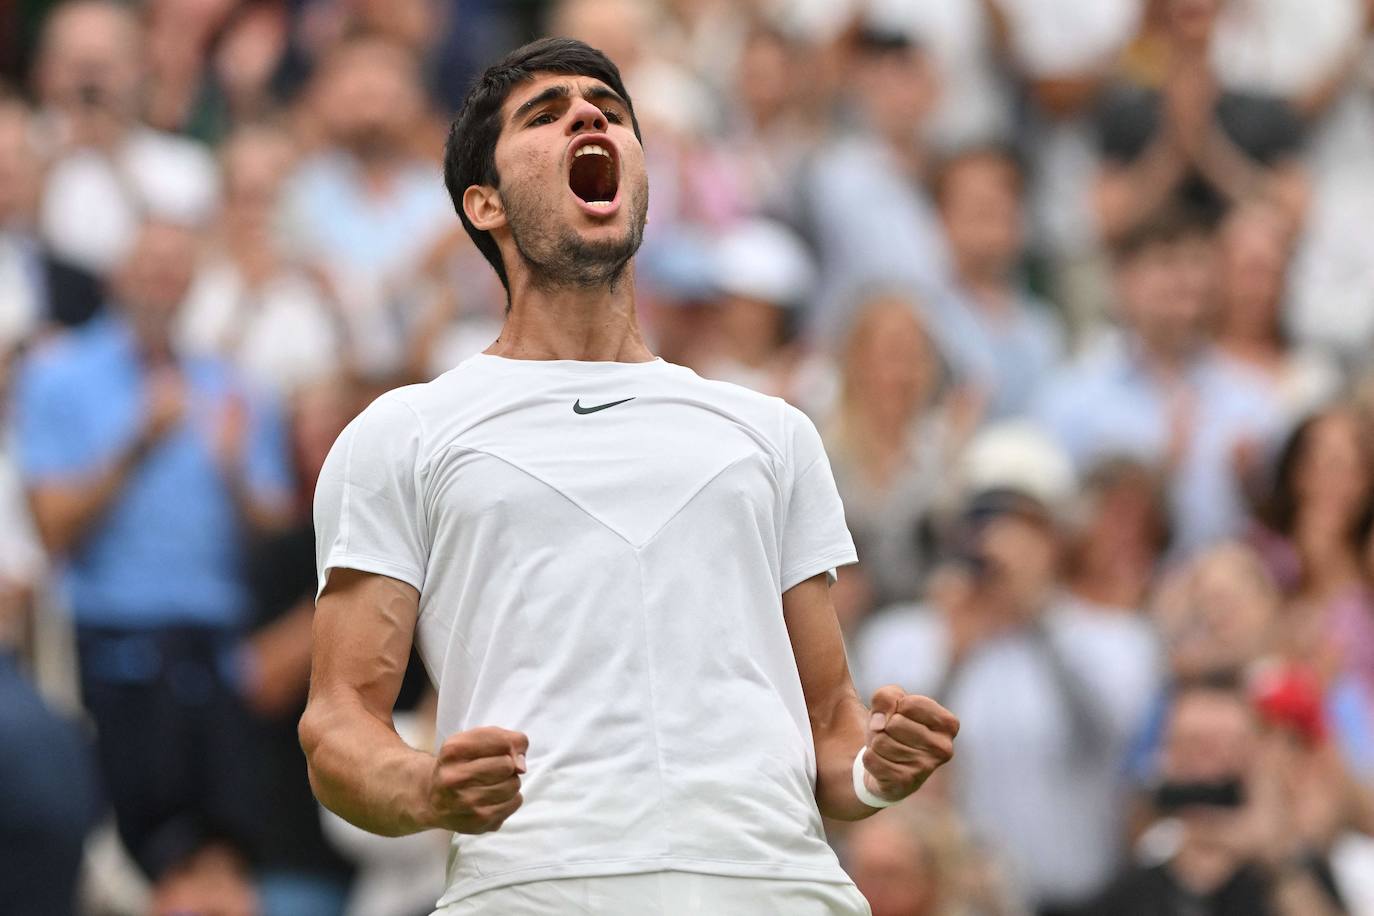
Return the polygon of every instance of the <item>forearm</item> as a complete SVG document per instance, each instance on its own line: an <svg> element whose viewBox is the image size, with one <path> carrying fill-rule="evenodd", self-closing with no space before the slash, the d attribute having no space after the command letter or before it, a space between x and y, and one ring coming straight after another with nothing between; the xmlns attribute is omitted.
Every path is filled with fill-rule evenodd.
<svg viewBox="0 0 1374 916"><path fill-rule="evenodd" d="M140 441L131 445L118 455L114 461L92 478L80 482L37 486L30 492L30 501L36 528L45 548L52 554L64 554L77 547L119 495L128 479L146 454L146 446Z"/></svg>
<svg viewBox="0 0 1374 916"><path fill-rule="evenodd" d="M436 758L406 745L389 722L382 722L360 706L340 703L332 707L313 700L300 723L300 739L307 758L310 783L318 800L330 810L361 829L388 837L412 834L435 826L427 793Z"/></svg>
<svg viewBox="0 0 1374 916"><path fill-rule="evenodd" d="M855 794L853 782L853 766L855 757L866 744L866 724L870 711L852 690L821 716L812 715L812 728L815 746L817 775L815 795L820 813L827 818L849 821L863 819L878 810L862 803Z"/></svg>

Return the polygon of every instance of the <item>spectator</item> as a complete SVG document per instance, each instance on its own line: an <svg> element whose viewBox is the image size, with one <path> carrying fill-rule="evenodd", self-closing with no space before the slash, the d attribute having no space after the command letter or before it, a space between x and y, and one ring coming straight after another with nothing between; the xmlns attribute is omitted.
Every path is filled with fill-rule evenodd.
<svg viewBox="0 0 1374 916"><path fill-rule="evenodd" d="M250 383L283 399L299 386L332 374L339 366L342 344L335 316L316 277L286 259L276 220L281 184L292 163L295 149L286 134L266 126L250 126L234 132L221 149L225 186L224 203L211 251L202 259L178 325L178 344L188 352L216 356L232 362Z"/></svg>
<svg viewBox="0 0 1374 916"><path fill-rule="evenodd" d="M953 294L940 302L935 328L957 374L979 388L987 402L987 416L994 420L1025 412L1032 395L1061 358L1064 349L1061 329L1047 304L1030 295L1018 274L1024 254L1022 197L1025 177L1013 152L1001 147L980 147L953 155L937 169L934 192L951 254L955 278Z"/></svg>
<svg viewBox="0 0 1374 916"><path fill-rule="evenodd" d="M17 395L18 447L22 472L44 546L61 562L63 595L76 621L83 697L96 727L101 768L123 841L155 884L159 912L193 909L209 898L238 913L251 897L244 862L263 811L253 795L254 756L237 690L238 634L246 621L248 598L239 568L245 531L280 524L287 501L283 451L264 407L250 402L229 367L212 360L184 357L175 351L170 331L187 289L198 240L191 230L150 222L140 231L130 255L115 277L113 313L36 352L23 370Z"/></svg>
<svg viewBox="0 0 1374 916"><path fill-rule="evenodd" d="M850 309L864 288L880 284L908 287L929 298L942 294L949 279L949 259L938 217L922 186L930 162L921 130L938 94L926 53L903 34L865 28L855 40L843 94L855 123L816 150L809 166L799 178L801 223L817 249L822 274L815 313L808 325L812 341L822 346L837 339L851 320Z"/></svg>
<svg viewBox="0 0 1374 916"><path fill-rule="evenodd" d="M31 113L21 100L0 91L0 348L9 352L49 325L77 325L98 311L103 295L99 282L92 274L63 260L37 235L35 221L43 167L34 143Z"/></svg>
<svg viewBox="0 0 1374 916"><path fill-rule="evenodd" d="M1234 208L1223 221L1219 233L1220 302L1217 343L1221 359L1239 371L1251 375L1254 388L1268 390L1281 418L1290 425L1336 396L1343 382L1338 367L1319 349L1291 345L1281 312L1291 240L1290 228L1276 207L1253 201Z"/></svg>
<svg viewBox="0 0 1374 916"><path fill-rule="evenodd" d="M859 823L849 835L845 848L845 865L872 909L872 916L1017 916L1024 911L1012 901L991 859L976 848L964 825L940 803L925 799L898 805Z"/></svg>
<svg viewBox="0 0 1374 916"><path fill-rule="evenodd" d="M944 373L943 361L912 302L893 294L875 294L860 304L841 355L839 396L827 420L821 425L838 487L845 504L847 522L862 558L858 567L846 571L847 577L864 586L864 607L915 599L933 560L926 520L936 503L940 487L970 422L959 415L963 408L956 396L949 407L939 405Z"/></svg>
<svg viewBox="0 0 1374 916"><path fill-rule="evenodd" d="M143 83L144 37L135 10L112 0L70 0L58 6L44 23L35 75L45 136L53 159L40 202L39 223L43 237L58 257L103 276L125 259L145 214L188 224L204 223L214 211L218 191L215 164L209 152L194 142L151 129L140 122Z"/></svg>
<svg viewBox="0 0 1374 916"><path fill-rule="evenodd" d="M1151 467L1128 457L1106 458L1095 464L1084 474L1076 520L1071 528L1066 584L1077 599L1100 607L1134 611L1143 607L1169 546L1171 535L1162 479Z"/></svg>
<svg viewBox="0 0 1374 916"><path fill-rule="evenodd" d="M1163 863L1131 866L1087 912L1088 916L1233 916L1334 916L1344 911L1329 886L1329 869L1321 853L1332 830L1332 806L1321 804L1320 813L1306 819L1298 815L1292 791L1296 784L1311 802L1340 791L1340 781L1331 779L1327 760L1285 747L1282 735L1261 736L1255 714L1245 697L1234 689L1199 686L1181 689L1171 705L1160 773L1162 780L1158 796L1178 824L1179 838Z"/></svg>
<svg viewBox="0 0 1374 916"><path fill-rule="evenodd" d="M277 78L288 46L288 11L279 4L216 2L191 3L156 0L146 5L147 39L145 56L148 67L147 118L150 123L166 131L185 132L204 141L218 143L236 127L267 117L279 106Z"/></svg>
<svg viewBox="0 0 1374 916"><path fill-rule="evenodd" d="M931 585L927 603L898 605L876 616L859 636L854 655L861 691L883 683L904 683L961 711L961 745L951 776L955 804L978 836L1009 864L1017 889L1041 914L1068 911L1097 894L1116 870L1124 829L1122 772L1130 739L1142 725L1156 675L1156 654L1150 632L1140 620L1098 612L1063 593L1058 572L1062 540L1056 515L1073 486L1066 457L1031 432L1004 427L988 429L971 445L966 474L972 489L951 540L950 562Z"/></svg>
<svg viewBox="0 0 1374 916"><path fill-rule="evenodd" d="M1370 469L1374 462L1368 430L1357 415L1341 407L1315 413L1292 432L1278 455L1271 498L1262 513L1263 525L1255 534L1276 577L1291 598L1287 614L1292 636L1303 655L1319 664L1332 682L1347 675L1359 684L1369 703L1374 703L1374 597L1370 592L1366 552L1374 520L1374 481Z"/></svg>
<svg viewBox="0 0 1374 916"><path fill-rule="evenodd" d="M5 902L5 912L14 916L75 916L76 888L87 833L94 827L99 815L99 793L93 756L88 739L77 726L48 708L24 675L13 645L0 641L0 853L6 865L0 871L0 892ZM25 609L20 592L7 583L0 592L0 630L20 626L14 618Z"/></svg>
<svg viewBox="0 0 1374 916"><path fill-rule="evenodd" d="M1273 401L1220 361L1206 336L1213 259L1211 235L1188 215L1172 211L1143 224L1122 240L1116 256L1115 273L1122 333L1055 374L1037 399L1036 417L1067 449L1081 469L1107 455L1130 455L1167 474L1175 553L1183 555L1238 532L1244 517L1241 481L1260 447L1280 424Z"/></svg>
<svg viewBox="0 0 1374 916"><path fill-rule="evenodd" d="M1029 184L1026 203L1032 229L1029 238L1034 255L1041 259L1056 305L1060 306L1075 336L1090 334L1101 324L1109 296L1099 245L1100 233L1092 201L1093 178L1100 161L1093 114L1103 86L1108 82L1118 55L1134 34L1147 0L997 0L998 28L1003 45L1003 62L1024 88L1016 141L1027 157Z"/></svg>
<svg viewBox="0 0 1374 916"><path fill-rule="evenodd" d="M870 16L892 30L904 32L930 51L940 87L940 100L932 115L930 130L932 143L939 149L950 150L1002 139L1010 132L1012 87L1001 70L997 58L1001 10L980 0L952 0L934 5L913 0L866 0Z"/></svg>
<svg viewBox="0 0 1374 916"><path fill-rule="evenodd" d="M717 353L704 368L705 375L794 400L793 376L800 356L794 343L799 316L814 285L814 270L809 253L794 233L775 221L756 219L731 229L716 245L714 278L721 294L717 302L719 326Z"/></svg>
<svg viewBox="0 0 1374 916"><path fill-rule="evenodd" d="M1229 542L1209 548L1162 580L1151 609L1155 624L1168 653L1169 670L1175 680L1192 681L1213 678L1238 678L1260 660L1276 653L1281 643L1279 625L1281 594L1256 553L1241 543Z"/></svg>
<svg viewBox="0 0 1374 916"><path fill-rule="evenodd" d="M21 916L75 916L75 895L84 842L100 813L94 755L87 735L43 701L23 671L35 602L45 570L44 556L27 511L7 436L0 438L0 861L0 896L6 912ZM8 353L0 365L0 401L8 402L10 367ZM0 151L0 176L13 160ZM4 138L4 122L0 120L0 139ZM0 180L0 194L9 189Z"/></svg>
<svg viewBox="0 0 1374 916"><path fill-rule="evenodd" d="M1211 43L1222 0L1166 0L1162 23L1164 68L1161 85L1119 84L1102 102L1099 130L1104 163L1097 182L1096 207L1100 226L1107 239L1118 240L1166 206L1183 204L1197 208L1213 221L1230 205L1258 196L1278 206L1294 223L1300 222L1307 205L1307 178L1299 158L1303 129L1294 112L1279 97L1222 88L1211 66Z"/></svg>
<svg viewBox="0 0 1374 916"><path fill-rule="evenodd" d="M443 190L437 162L424 161L411 153L410 138L426 118L424 96L417 64L402 48L375 37L348 40L327 55L312 83L314 108L328 145L300 165L285 191L286 234L299 245L296 254L306 263L317 263L331 280L343 306L352 363L368 376L385 379L401 373L406 354L408 299L414 295L413 274L433 247L442 243L452 228L452 212Z"/></svg>

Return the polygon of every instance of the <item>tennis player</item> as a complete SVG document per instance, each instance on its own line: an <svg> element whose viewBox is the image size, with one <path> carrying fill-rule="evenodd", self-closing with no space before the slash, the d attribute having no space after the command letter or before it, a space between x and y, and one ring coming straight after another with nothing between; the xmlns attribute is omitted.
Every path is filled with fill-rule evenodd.
<svg viewBox="0 0 1374 916"><path fill-rule="evenodd" d="M645 916L649 914L864 914L870 911L826 844L820 816L856 820L915 791L951 754L958 721L934 701L885 686L864 706L853 688L828 587L835 568L856 560L829 465L813 424L790 405L653 358L635 321L633 262L646 220L647 178L638 122L615 64L581 42L546 38L515 51L480 77L451 128L444 177L463 224L507 287L510 308L501 335L488 349L431 382L380 396L338 439L316 493L319 587L310 701L299 728L316 794L326 806L362 828L394 836L438 827L455 832L440 914ZM437 754L412 750L394 732L390 715L413 640L439 689Z"/></svg>

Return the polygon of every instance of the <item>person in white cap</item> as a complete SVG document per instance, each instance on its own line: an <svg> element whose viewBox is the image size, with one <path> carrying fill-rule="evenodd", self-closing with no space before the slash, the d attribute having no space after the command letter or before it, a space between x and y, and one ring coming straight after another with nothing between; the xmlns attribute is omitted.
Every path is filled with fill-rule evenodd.
<svg viewBox="0 0 1374 916"><path fill-rule="evenodd" d="M930 586L928 603L894 606L870 620L856 642L854 660L860 688L897 677L960 709L964 720L959 761L952 774L955 803L973 827L1011 867L1023 899L1040 913L1065 912L1093 897L1114 874L1124 834L1119 797L1127 747L1143 723L1156 687L1157 652L1145 623L1122 615L1108 615L1074 601L1060 586L1061 527L1076 486L1068 456L1027 423L991 425L970 443L962 470L962 506L947 536L947 562Z"/></svg>

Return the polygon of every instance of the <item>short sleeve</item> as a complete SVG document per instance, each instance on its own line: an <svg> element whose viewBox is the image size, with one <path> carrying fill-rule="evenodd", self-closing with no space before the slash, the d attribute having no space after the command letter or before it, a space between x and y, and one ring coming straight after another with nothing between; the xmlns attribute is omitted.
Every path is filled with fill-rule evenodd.
<svg viewBox="0 0 1374 916"><path fill-rule="evenodd" d="M828 459L818 432L809 418L799 410L789 405L786 411L790 450L790 486L787 494L781 542L781 588L783 592L802 581L823 571L833 573L836 567L857 562L857 557L853 541L845 522L843 508Z"/></svg>
<svg viewBox="0 0 1374 916"><path fill-rule="evenodd" d="M317 568L317 595L323 591L330 570L341 567L385 575L407 583L419 590L423 587L429 547L418 475L421 435L420 419L407 405L386 394L350 423L334 444L324 464L316 488L314 504Z"/></svg>

